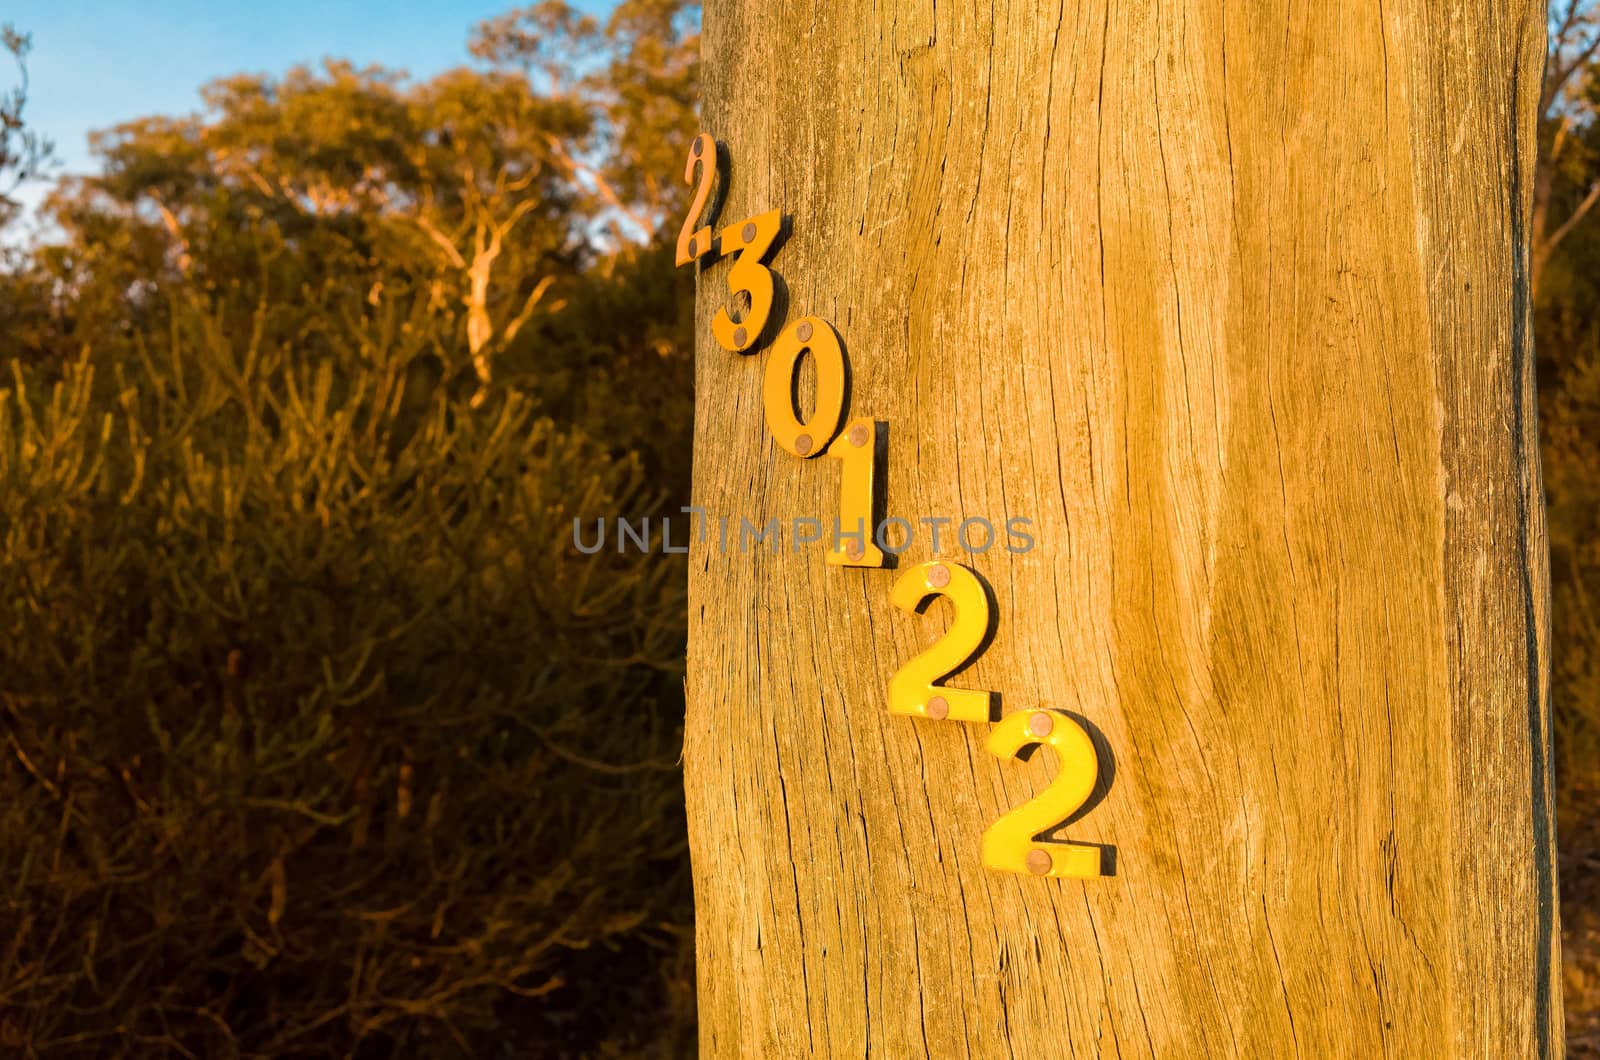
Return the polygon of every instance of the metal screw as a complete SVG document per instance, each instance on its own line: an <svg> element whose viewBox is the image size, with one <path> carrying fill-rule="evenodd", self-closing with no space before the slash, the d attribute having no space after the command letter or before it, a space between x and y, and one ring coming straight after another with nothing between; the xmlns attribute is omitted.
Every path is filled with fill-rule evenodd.
<svg viewBox="0 0 1600 1060"><path fill-rule="evenodd" d="M698 158L702 156L704 147L704 142L703 137L696 137L693 143L692 151L694 156Z"/></svg>
<svg viewBox="0 0 1600 1060"><path fill-rule="evenodd" d="M698 256L698 246L696 238L691 238L688 243L688 252L692 258Z"/></svg>
<svg viewBox="0 0 1600 1060"><path fill-rule="evenodd" d="M745 243L753 242L757 234L757 228L754 222L747 222L742 229L742 238Z"/></svg>
<svg viewBox="0 0 1600 1060"><path fill-rule="evenodd" d="M811 323L807 321L803 321L797 326L796 331L797 338L802 342L807 342L811 340L813 332L813 327Z"/></svg>
<svg viewBox="0 0 1600 1060"><path fill-rule="evenodd" d="M1054 721L1050 714L1041 711L1033 714L1029 719L1028 728L1031 734L1041 739L1048 737L1054 729Z"/></svg>
<svg viewBox="0 0 1600 1060"><path fill-rule="evenodd" d="M857 448L864 447L870 439L871 432L866 425L857 425L849 431L849 440L852 445Z"/></svg>
<svg viewBox="0 0 1600 1060"><path fill-rule="evenodd" d="M929 569L927 577L928 583L935 588L943 588L948 586L951 577L949 569L941 564L936 564Z"/></svg>
<svg viewBox="0 0 1600 1060"><path fill-rule="evenodd" d="M929 700L926 706L926 716L933 720L943 720L947 718L949 713L949 705L945 697L935 696Z"/></svg>
<svg viewBox="0 0 1600 1060"><path fill-rule="evenodd" d="M747 337L746 329L742 327L737 327L733 334L734 342L736 347L742 347L746 345Z"/></svg>
<svg viewBox="0 0 1600 1060"><path fill-rule="evenodd" d="M860 542L852 538L846 545L846 553L849 558L853 560L860 560L864 554L864 548Z"/></svg>
<svg viewBox="0 0 1600 1060"><path fill-rule="evenodd" d="M795 441L795 448L798 453L803 456L807 454L811 451L813 444L813 440L809 434L800 434Z"/></svg>
<svg viewBox="0 0 1600 1060"><path fill-rule="evenodd" d="M1025 860L1026 866L1029 872L1035 875L1045 875L1050 871L1053 865L1053 857L1046 851L1035 848L1029 852Z"/></svg>

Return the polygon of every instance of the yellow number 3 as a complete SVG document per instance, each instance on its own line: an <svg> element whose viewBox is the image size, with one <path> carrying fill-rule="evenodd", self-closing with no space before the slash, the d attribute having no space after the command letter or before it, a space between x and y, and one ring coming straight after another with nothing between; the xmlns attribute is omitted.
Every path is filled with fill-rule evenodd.
<svg viewBox="0 0 1600 1060"><path fill-rule="evenodd" d="M1047 789L1027 803L1003 816L987 829L982 840L981 861L986 868L1030 875L1072 878L1101 877L1101 851L1098 847L1058 842L1040 843L1038 835L1061 824L1090 798L1098 778L1098 758L1092 741L1085 729L1071 717L1059 711L1033 710L1011 713L994 727L986 744L989 752L1008 761L1028 746L1042 744L1057 752L1060 771Z"/></svg>
<svg viewBox="0 0 1600 1060"><path fill-rule="evenodd" d="M728 272L728 285L734 297L747 292L751 305L741 320L735 323L726 307L718 309L712 321L713 334L722 347L733 352L744 353L751 350L765 328L772 309L775 293L774 274L761 262L769 253L781 230L781 211L773 210L742 222L726 226L720 237L721 253L727 254L737 251L738 256Z"/></svg>

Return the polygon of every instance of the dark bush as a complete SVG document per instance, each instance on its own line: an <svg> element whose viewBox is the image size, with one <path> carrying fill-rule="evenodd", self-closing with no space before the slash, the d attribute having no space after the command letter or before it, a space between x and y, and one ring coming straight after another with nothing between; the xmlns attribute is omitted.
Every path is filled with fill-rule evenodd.
<svg viewBox="0 0 1600 1060"><path fill-rule="evenodd" d="M652 509L639 462L535 414L535 399L505 388L475 406L443 382L420 344L403 342L404 301L363 303L347 341L308 359L260 325L270 291L252 314L207 297L174 299L168 333L138 337L135 356L24 369L15 360L0 400L0 1039L7 1055L440 1056L552 1055L682 1048L693 1030L680 774L684 570L663 555L574 557L572 515Z"/></svg>

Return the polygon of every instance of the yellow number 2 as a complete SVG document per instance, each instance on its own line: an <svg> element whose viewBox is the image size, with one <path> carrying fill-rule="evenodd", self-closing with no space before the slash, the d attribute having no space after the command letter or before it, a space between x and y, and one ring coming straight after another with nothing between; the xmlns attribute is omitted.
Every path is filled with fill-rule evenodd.
<svg viewBox="0 0 1600 1060"><path fill-rule="evenodd" d="M1100 848L1062 842L1040 842L1038 835L1063 823L1090 798L1098 778L1098 757L1092 741L1085 729L1070 716L1059 711L1033 710L1011 713L994 727L986 744L989 752L1008 761L1028 746L1042 744L1054 750L1058 758L1058 774L1046 790L1027 803L1003 816L987 829L982 840L981 859L985 868L1029 875L1071 878L1093 878L1102 876Z"/></svg>
<svg viewBox="0 0 1600 1060"><path fill-rule="evenodd" d="M692 142L685 172L685 182L697 188L678 238L676 248L676 265L681 266L712 253L715 248L710 224L696 230L695 225L705 210L710 199L718 167L718 155L716 142L710 134L700 133Z"/></svg>
<svg viewBox="0 0 1600 1060"><path fill-rule="evenodd" d="M989 603L986 591L974 572L958 564L931 561L910 568L895 581L890 598L899 609L913 613L931 594L948 597L955 609L954 621L943 638L904 664L891 678L888 689L890 713L969 722L988 722L990 715L991 694L987 691L947 688L934 683L963 666L980 648L988 630Z"/></svg>

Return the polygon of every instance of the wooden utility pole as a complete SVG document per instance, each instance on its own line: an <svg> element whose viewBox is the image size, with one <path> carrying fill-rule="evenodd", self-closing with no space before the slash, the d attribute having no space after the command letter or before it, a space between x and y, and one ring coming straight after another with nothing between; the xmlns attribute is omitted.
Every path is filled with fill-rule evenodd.
<svg viewBox="0 0 1600 1060"><path fill-rule="evenodd" d="M1546 554L1529 327L1528 234L1545 19L1538 0L821 2L705 0L704 124L733 159L723 223L781 208L793 231L770 260L787 289L774 318L825 317L845 340L851 371L849 414L887 422L887 510L917 528L898 572L827 566L817 546L721 550L715 520L829 518L839 509L839 462L781 452L762 421L763 350L740 357L713 341L710 317L727 304L729 257L707 263L700 278L694 495L713 531L692 546L686 780L696 887L702 1047L707 1056L1561 1056L1562 1038L1548 731ZM889 603L896 574L935 556L923 518L1031 518L1032 551L966 554L947 528L938 557L974 568L994 589L994 641L950 685L998 691L1001 715L1043 706L1079 715L1100 741L1102 796L1061 835L1115 847L1113 874L1082 881L993 872L978 861L985 829L1050 783L1053 755L1008 762L984 750L991 725L891 716L884 693L890 674L945 630L947 605L910 615Z"/></svg>

